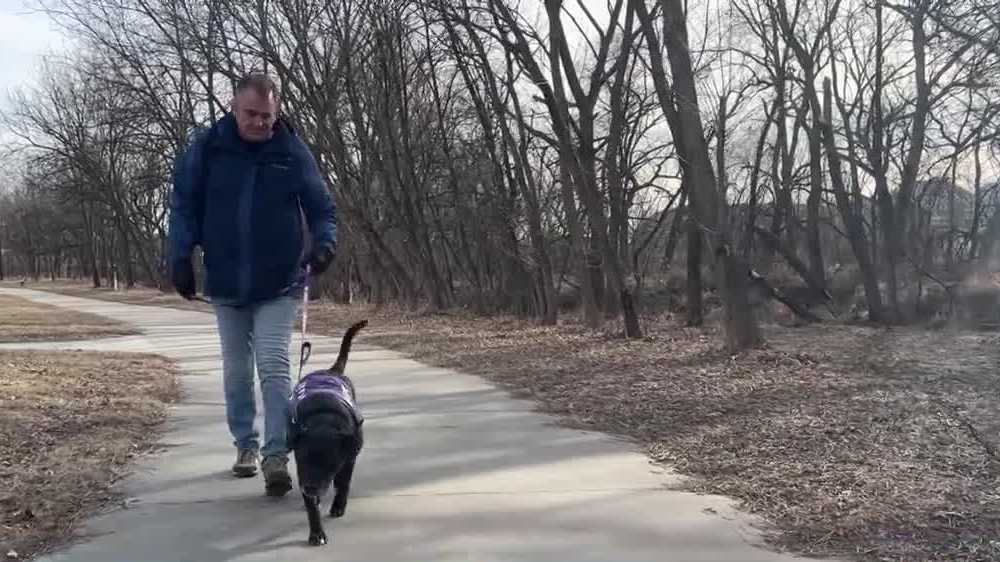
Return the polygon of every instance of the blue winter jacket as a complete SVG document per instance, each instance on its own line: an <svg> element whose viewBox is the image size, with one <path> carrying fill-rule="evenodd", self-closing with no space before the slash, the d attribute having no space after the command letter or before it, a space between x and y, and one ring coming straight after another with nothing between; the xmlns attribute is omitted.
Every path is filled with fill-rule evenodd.
<svg viewBox="0 0 1000 562"><path fill-rule="evenodd" d="M171 198L168 241L171 263L190 258L194 247L200 244L204 254L206 296L216 303L241 305L275 298L300 287L304 278L304 259L309 245L335 244L337 223L335 202L308 147L287 124L279 120L271 139L262 143L248 143L239 138L235 118L229 113L213 126L196 134L189 147L176 161ZM310 240L306 240L302 220L304 214Z"/></svg>

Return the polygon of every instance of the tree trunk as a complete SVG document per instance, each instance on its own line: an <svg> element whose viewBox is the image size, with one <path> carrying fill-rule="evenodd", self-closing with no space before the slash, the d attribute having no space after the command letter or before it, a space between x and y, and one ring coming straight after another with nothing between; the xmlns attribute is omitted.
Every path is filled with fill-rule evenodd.
<svg viewBox="0 0 1000 562"><path fill-rule="evenodd" d="M978 258L979 243L980 239L979 234L979 228L981 220L982 210L982 200L981 191L982 181L981 142L981 138L977 138L974 150L974 165L975 169L974 182L974 206L972 222L969 235L970 241L969 259L974 260Z"/></svg>
<svg viewBox="0 0 1000 562"><path fill-rule="evenodd" d="M957 187L957 173L958 159L959 155L956 150L951 167L951 185L948 186L948 206L949 222L945 267L948 272L954 271L955 263L955 247L954 243L956 231L955 198L955 194Z"/></svg>
<svg viewBox="0 0 1000 562"><path fill-rule="evenodd" d="M822 115L821 117L817 99L812 105L813 122L808 133L810 160L810 189L807 200L807 238L809 253L810 275L815 283L819 284L825 288L826 283L824 262L820 232L820 206L823 198L822 157L822 140L820 134ZM806 73L806 86L807 94L812 99L817 95L815 91L815 79L811 66Z"/></svg>
<svg viewBox="0 0 1000 562"><path fill-rule="evenodd" d="M687 326L702 326L704 317L702 271L703 237L695 216L689 216L687 222L687 275L686 300Z"/></svg>
<svg viewBox="0 0 1000 562"><path fill-rule="evenodd" d="M610 216L608 237L614 253L620 257L628 256L628 206L626 193L625 170L628 162L621 156L622 142L625 136L627 123L626 88L628 61L633 50L632 41L634 18L634 10L629 6L626 10L625 26L618 56L615 62L615 77L610 86L610 123L608 127L607 143L604 153L604 167ZM628 294L629 306L620 297L629 291L619 293L614 299L609 299L605 307L607 314L616 316L619 308L627 323L635 315L633 295ZM627 271L629 260L622 260L622 278L618 284L613 279L609 279L609 286L624 285L625 279L629 276ZM609 277L616 274L609 271ZM620 306L611 304L620 302ZM637 319L634 325L638 326Z"/></svg>
<svg viewBox="0 0 1000 562"><path fill-rule="evenodd" d="M874 322L881 322L884 317L883 306L875 268L871 257L862 219L855 206L851 203L843 177L840 159L834 136L832 106L831 100L832 94L831 81L827 78L824 84L824 118L822 122L830 175L839 211L847 229L849 241L861 271L870 320Z"/></svg>
<svg viewBox="0 0 1000 562"><path fill-rule="evenodd" d="M675 114L670 107L672 96L667 82L660 50L644 0L631 0L642 25L650 53L651 64L658 97L669 121L672 116L677 119L672 131L680 133L675 139L681 159L687 163L684 169L685 175L690 174L690 194L699 228L703 228L711 237L725 310L724 326L728 348L735 351L760 345L763 340L748 298L748 267L733 251L728 234L718 222L718 204L715 178L700 112L694 74L688 45L684 6L681 0L664 0L663 5L663 32L678 105Z"/></svg>
<svg viewBox="0 0 1000 562"><path fill-rule="evenodd" d="M755 229L757 225L757 215L759 211L759 185L764 152L769 131L777 111L777 99L771 107L767 118L758 138L754 153L754 162L750 172L749 191L749 197L744 238L744 254L752 261L754 256L755 246Z"/></svg>
<svg viewBox="0 0 1000 562"><path fill-rule="evenodd" d="M686 219L688 214L687 193L682 187L683 192L674 217L665 246L661 271L668 271L672 265L682 225L686 223Z"/></svg>
<svg viewBox="0 0 1000 562"><path fill-rule="evenodd" d="M584 244L581 225L576 205L572 179L565 163L566 156L562 155L560 165L560 184L564 211L571 235L572 247L576 250L580 281L580 290L585 322L589 328L596 329L603 324L603 318L597 302L587 257L588 253Z"/></svg>
<svg viewBox="0 0 1000 562"><path fill-rule="evenodd" d="M878 0L875 4L876 20L875 79L872 105L874 112L872 131L873 142L871 158L876 184L876 199L878 205L883 236L884 253L890 310L890 316L885 319L890 322L898 322L901 316L901 312L898 290L897 266L901 247L901 235L897 226L897 217L886 177L886 168L883 162L885 132L882 102L884 50L883 33L882 2Z"/></svg>
<svg viewBox="0 0 1000 562"><path fill-rule="evenodd" d="M718 181L719 216L718 221L719 228L728 232L730 231L730 224L728 200L728 175L726 165L727 122L728 112L728 94L724 93L719 99L718 114L716 128L716 169Z"/></svg>
<svg viewBox="0 0 1000 562"><path fill-rule="evenodd" d="M779 101L777 138L774 158L778 159L777 165L773 166L779 170L779 175L774 178L775 184L775 190L774 213L772 217L771 228L772 234L777 237L783 237L788 240L791 248L796 248L793 233L797 226L793 199L795 154L798 143L799 119L795 122L791 145L789 142L786 123L788 116L785 87L785 78L782 72L778 80L780 88L778 92ZM773 258L773 252L769 252L767 256L769 260Z"/></svg>

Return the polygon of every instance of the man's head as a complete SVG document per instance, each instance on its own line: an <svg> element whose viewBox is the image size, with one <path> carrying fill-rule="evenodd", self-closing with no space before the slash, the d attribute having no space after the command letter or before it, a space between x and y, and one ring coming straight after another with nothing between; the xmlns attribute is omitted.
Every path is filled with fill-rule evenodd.
<svg viewBox="0 0 1000 562"><path fill-rule="evenodd" d="M239 81L236 86L232 107L237 123L240 137L246 142L263 142L269 140L273 132L273 127L277 117L280 101L280 94L276 83L267 75L259 73L254 73L248 75Z"/></svg>

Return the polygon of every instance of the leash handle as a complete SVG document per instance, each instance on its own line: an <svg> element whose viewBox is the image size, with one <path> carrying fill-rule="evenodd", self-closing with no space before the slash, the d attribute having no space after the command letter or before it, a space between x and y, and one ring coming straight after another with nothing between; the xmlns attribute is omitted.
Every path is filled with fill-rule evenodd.
<svg viewBox="0 0 1000 562"><path fill-rule="evenodd" d="M311 343L306 340L308 316L308 310L309 292L311 269L310 265L306 263L305 272L305 280L303 290L301 333L301 342L298 378L300 380L302 376L303 367L308 360L311 354Z"/></svg>

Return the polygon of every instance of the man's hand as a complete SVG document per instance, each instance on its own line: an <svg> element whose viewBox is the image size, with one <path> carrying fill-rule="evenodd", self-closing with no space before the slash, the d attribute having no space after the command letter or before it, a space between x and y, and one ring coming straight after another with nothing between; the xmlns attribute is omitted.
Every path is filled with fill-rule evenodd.
<svg viewBox="0 0 1000 562"><path fill-rule="evenodd" d="M171 280L178 294L188 300L193 299L196 293L196 283L193 268L190 259L182 259L174 261L171 273Z"/></svg>
<svg viewBox="0 0 1000 562"><path fill-rule="evenodd" d="M312 274L319 275L326 271L334 259L335 255L334 245L326 244L313 249L310 255L308 262Z"/></svg>

